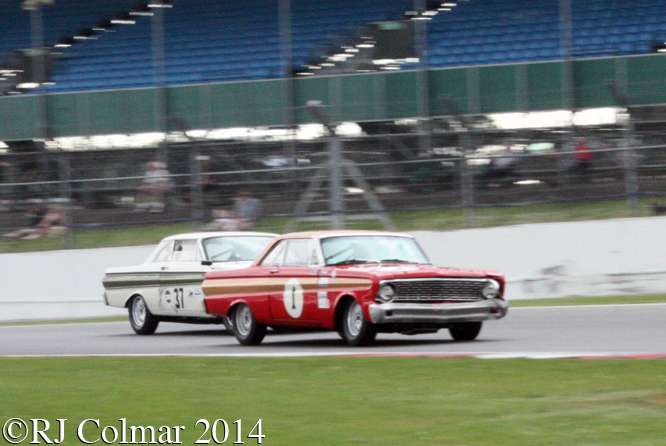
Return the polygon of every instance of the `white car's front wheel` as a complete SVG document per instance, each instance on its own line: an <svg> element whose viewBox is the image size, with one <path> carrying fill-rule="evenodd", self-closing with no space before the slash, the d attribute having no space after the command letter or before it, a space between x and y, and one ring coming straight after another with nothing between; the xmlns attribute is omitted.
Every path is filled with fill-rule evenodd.
<svg viewBox="0 0 666 446"><path fill-rule="evenodd" d="M132 300L129 306L129 317L131 326L136 333L143 335L152 334L156 331L159 321L149 310L144 300L141 296L135 296Z"/></svg>

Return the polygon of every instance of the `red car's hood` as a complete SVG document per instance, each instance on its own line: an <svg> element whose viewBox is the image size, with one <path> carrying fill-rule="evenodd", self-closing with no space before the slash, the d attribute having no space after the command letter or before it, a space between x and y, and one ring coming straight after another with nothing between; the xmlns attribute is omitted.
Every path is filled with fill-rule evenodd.
<svg viewBox="0 0 666 446"><path fill-rule="evenodd" d="M386 280L404 278L445 277L456 277L477 278L502 276L502 273L496 271L474 270L452 268L438 267L430 265L418 264L410 264L387 263L383 264L372 264L343 266L333 267L343 275L345 271L357 273L372 275L376 277L380 280Z"/></svg>

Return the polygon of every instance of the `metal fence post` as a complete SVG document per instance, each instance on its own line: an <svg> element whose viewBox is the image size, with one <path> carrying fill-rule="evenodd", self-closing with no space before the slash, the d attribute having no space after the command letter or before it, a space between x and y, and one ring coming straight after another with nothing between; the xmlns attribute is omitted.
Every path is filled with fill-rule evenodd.
<svg viewBox="0 0 666 446"><path fill-rule="evenodd" d="M416 73L417 79L417 90L416 95L417 103L418 125L418 151L421 156L430 152L432 144L432 128L430 120L429 87L428 57L427 24L427 20L411 20L414 22L415 36L415 51L418 58L418 69ZM414 7L420 16L426 9L426 0L415 0Z"/></svg>
<svg viewBox="0 0 666 446"><path fill-rule="evenodd" d="M341 155L340 157L341 145L340 138L336 135L331 135L329 142L329 153L330 179L329 192L330 208L332 215L332 229L345 229L344 203L343 198L343 182L341 168Z"/></svg>
<svg viewBox="0 0 666 446"><path fill-rule="evenodd" d="M627 121L624 126L623 131L624 133L622 142L624 150L623 155L624 163L625 191L629 215L633 217L638 216L639 210L639 206L638 199L639 191L637 171L637 158L634 146L634 123L630 113L627 109L626 117Z"/></svg>
<svg viewBox="0 0 666 446"><path fill-rule="evenodd" d="M162 0L158 0L156 8L153 8L153 16L151 19L151 34L153 77L155 88L154 110L155 128L155 132L164 132L165 136L163 142L160 146L157 153L157 160L166 164L168 160L166 134L168 131L168 109L166 83L166 63L165 46L164 23L164 10Z"/></svg>
<svg viewBox="0 0 666 446"><path fill-rule="evenodd" d="M202 171L200 151L196 148L189 151L190 188L191 218L196 222L202 223L204 218L204 209Z"/></svg>
<svg viewBox="0 0 666 446"><path fill-rule="evenodd" d="M285 142L284 152L286 157L295 163L296 155L295 130L295 116L294 81L292 73L293 67L292 40L292 23L291 0L278 0L279 30L280 47L282 67L282 74L284 81L284 106L282 110L283 125L287 128L287 138ZM296 170L291 171L291 191L297 195Z"/></svg>
<svg viewBox="0 0 666 446"><path fill-rule="evenodd" d="M460 167L462 204L465 228L471 228L476 226L475 212L474 185L472 173L467 162L467 154L472 151L472 144L471 129L468 127L462 136L462 155Z"/></svg>
<svg viewBox="0 0 666 446"><path fill-rule="evenodd" d="M467 154L474 151L472 135L474 124L465 117L454 99L450 97L441 97L441 99L446 105L452 115L458 119L463 129L459 141L462 154L460 160L459 172L461 184L461 197L465 227L476 227L475 217L474 188L473 176L467 162ZM468 76L467 82L469 86L477 88L469 88L477 93L468 95L468 105L470 109L477 110L479 97L478 91L478 72L471 78Z"/></svg>
<svg viewBox="0 0 666 446"><path fill-rule="evenodd" d="M628 212L630 216L637 216L639 207L638 198L639 191L637 169L637 158L634 146L634 136L635 132L634 123L629 109L630 101L625 89L621 88L626 83L608 82L606 85L617 104L625 109L625 115L626 121L623 126L623 137L622 141L623 153L623 162L625 186L625 192ZM626 65L622 65L620 75L623 82L626 78Z"/></svg>
<svg viewBox="0 0 666 446"><path fill-rule="evenodd" d="M60 201L62 202L62 209L66 230L63 237L64 246L67 248L74 248L73 226L72 209L71 171L71 167L69 155L65 153L60 153L58 157L58 176L59 180L58 185Z"/></svg>

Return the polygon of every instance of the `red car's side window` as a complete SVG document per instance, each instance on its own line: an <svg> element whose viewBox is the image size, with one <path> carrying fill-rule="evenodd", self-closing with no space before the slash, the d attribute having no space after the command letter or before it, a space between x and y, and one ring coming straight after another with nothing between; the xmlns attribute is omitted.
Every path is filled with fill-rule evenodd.
<svg viewBox="0 0 666 446"><path fill-rule="evenodd" d="M286 247L286 253L284 262L284 266L290 266L295 267L304 266L317 265L317 258L315 250L313 256L312 240L308 239L297 239L295 240L289 240Z"/></svg>
<svg viewBox="0 0 666 446"><path fill-rule="evenodd" d="M282 241L275 246L274 246L272 250L265 256L261 263L262 266L281 266L284 255L284 251L285 245L284 241Z"/></svg>

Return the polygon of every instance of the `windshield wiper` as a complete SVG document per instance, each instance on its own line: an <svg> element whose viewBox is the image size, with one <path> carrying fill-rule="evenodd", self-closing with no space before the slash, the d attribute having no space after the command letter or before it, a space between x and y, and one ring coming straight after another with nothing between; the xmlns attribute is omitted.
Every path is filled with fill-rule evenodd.
<svg viewBox="0 0 666 446"><path fill-rule="evenodd" d="M421 262L408 260L404 259L400 259L397 258L393 259L383 259L382 258L381 263L398 263L417 264L421 264L419 263Z"/></svg>
<svg viewBox="0 0 666 446"><path fill-rule="evenodd" d="M346 265L353 264L363 264L374 263L378 263L380 262L376 260L362 259L349 259L327 265L330 266Z"/></svg>

